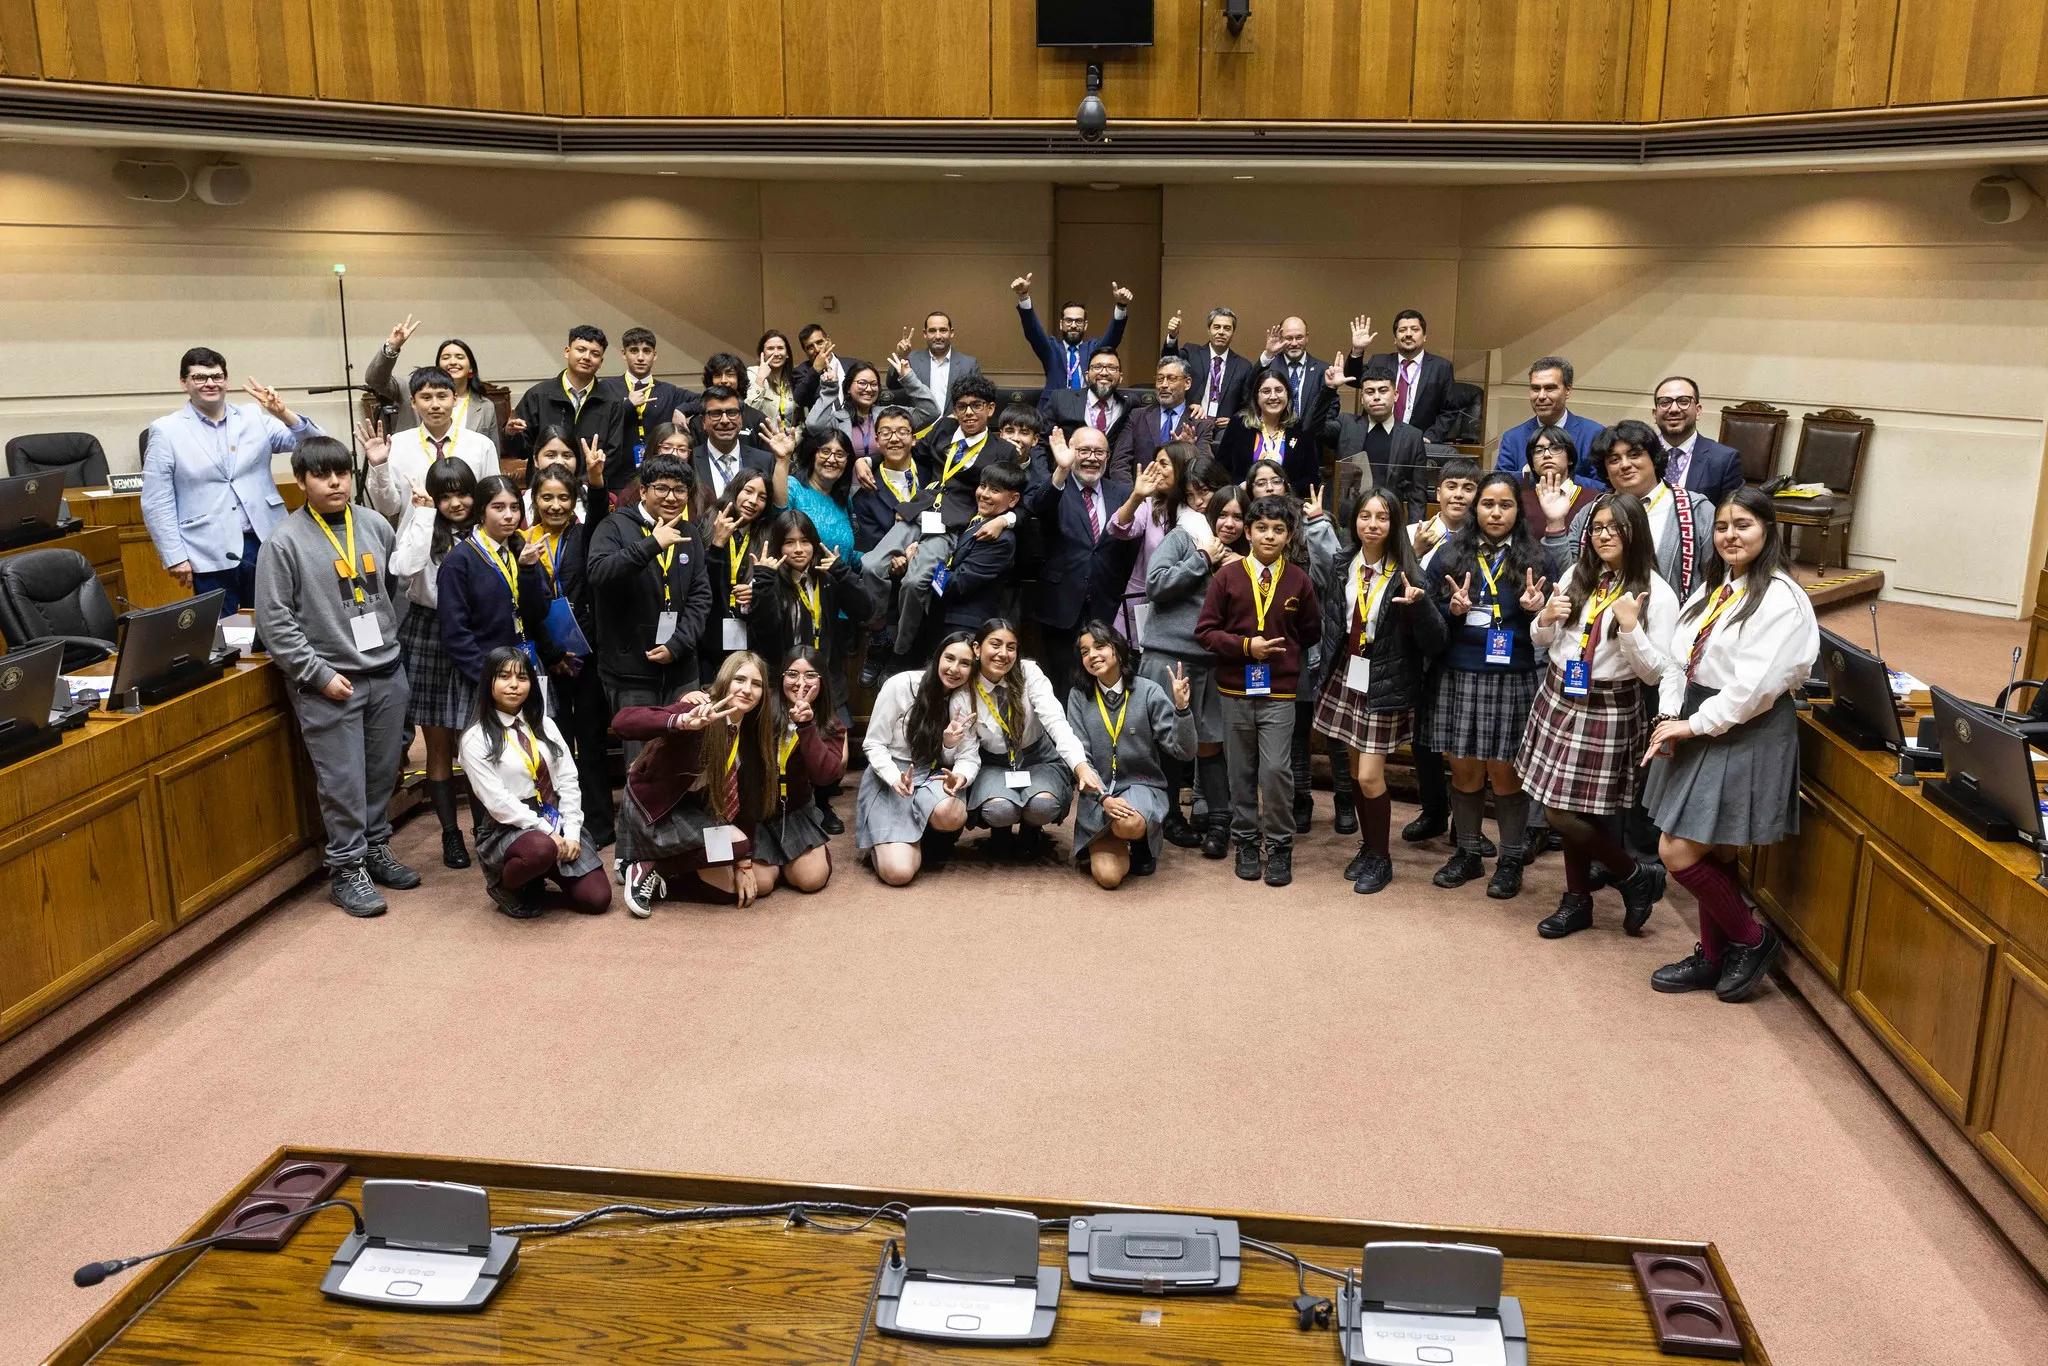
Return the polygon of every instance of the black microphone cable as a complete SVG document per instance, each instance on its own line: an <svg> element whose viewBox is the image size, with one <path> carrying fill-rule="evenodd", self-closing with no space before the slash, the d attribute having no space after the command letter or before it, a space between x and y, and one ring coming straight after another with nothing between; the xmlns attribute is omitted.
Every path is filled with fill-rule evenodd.
<svg viewBox="0 0 2048 1366"><path fill-rule="evenodd" d="M228 1239L242 1236L269 1225L301 1219L316 1212L330 1208L349 1209L354 1222L354 1232L359 1235L366 1231L364 1220L354 1203L345 1199L328 1199L298 1210L272 1216L243 1225L229 1231L194 1240L148 1254L87 1264L78 1268L73 1275L74 1286L87 1287L99 1284L111 1276L142 1263L183 1252L203 1248Z"/></svg>

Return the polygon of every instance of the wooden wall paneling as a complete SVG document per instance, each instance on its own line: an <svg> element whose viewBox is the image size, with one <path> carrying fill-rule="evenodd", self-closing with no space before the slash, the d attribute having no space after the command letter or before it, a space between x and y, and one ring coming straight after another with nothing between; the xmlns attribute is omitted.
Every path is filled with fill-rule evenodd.
<svg viewBox="0 0 2048 1366"><path fill-rule="evenodd" d="M2039 0L1900 0L1889 97L1893 105L1963 100L1981 100L2048 95L2048 7Z"/></svg>
<svg viewBox="0 0 2048 1366"><path fill-rule="evenodd" d="M1661 115L1664 121L1881 106L1887 97L1899 0L1805 0L1795 5L1776 0L1669 0Z"/></svg>
<svg viewBox="0 0 2048 1366"><path fill-rule="evenodd" d="M1857 888L1857 875L1866 828L1833 801L1804 786L1800 794L1801 825L1797 855L1782 857L1765 854L1752 884L1757 898L1775 922L1838 991L1841 987Z"/></svg>
<svg viewBox="0 0 2048 1366"><path fill-rule="evenodd" d="M1973 1120L1980 1128L1977 1144L2043 1218L2048 1220L2048 980L2010 953L1999 956L1997 993L1992 1007L1993 1037L1987 1044L1985 1080Z"/></svg>
<svg viewBox="0 0 2048 1366"><path fill-rule="evenodd" d="M311 0L319 94L325 99L525 113L543 113L540 13L535 0Z"/></svg>
<svg viewBox="0 0 2048 1366"><path fill-rule="evenodd" d="M162 821L174 919L180 925L295 853L308 839L295 733L282 712L273 711L261 719L228 732L154 772ZM245 786L250 775L265 775L262 801L221 804L219 794Z"/></svg>
<svg viewBox="0 0 2048 1366"><path fill-rule="evenodd" d="M36 25L44 73L49 79L312 98L317 94L312 29L308 0L35 0Z"/></svg>
<svg viewBox="0 0 2048 1366"><path fill-rule="evenodd" d="M784 99L790 117L937 118L986 118L990 108L990 79L982 68L990 48L990 0L879 0L878 4L850 6L839 0L783 0Z"/></svg>
<svg viewBox="0 0 2048 1366"><path fill-rule="evenodd" d="M783 61L783 0L693 0L687 7L668 0L580 0L578 23L584 115L599 117L770 118L785 115Z"/></svg>
<svg viewBox="0 0 2048 1366"><path fill-rule="evenodd" d="M1625 111L1624 118L1632 121L1651 122L1659 120L1664 72L1670 0L1635 0L1630 22Z"/></svg>
<svg viewBox="0 0 2048 1366"><path fill-rule="evenodd" d="M1629 56L1639 0L1426 0L1417 12L1413 50L1413 117L1419 120L1550 121L1620 121L1631 117Z"/></svg>
<svg viewBox="0 0 2048 1366"><path fill-rule="evenodd" d="M1858 909L1844 994L1850 1003L1956 1122L1965 1122L1979 1053L1980 1033L1995 956L1995 942L1954 905L1946 894L1875 842L1866 842L1859 878Z"/></svg>
<svg viewBox="0 0 2048 1366"><path fill-rule="evenodd" d="M34 0L0 0L0 76L33 78L42 75L42 63L37 41Z"/></svg>
<svg viewBox="0 0 2048 1366"><path fill-rule="evenodd" d="M583 113L578 0L538 0L541 39L540 46L545 110L549 115L576 116Z"/></svg>
<svg viewBox="0 0 2048 1366"><path fill-rule="evenodd" d="M1263 0L1239 36L1230 35L1221 4L1207 6L1202 21L1200 116L1214 119L1383 120L1409 117L1411 66L1415 56L1416 0Z"/></svg>
<svg viewBox="0 0 2048 1366"><path fill-rule="evenodd" d="M1155 46L1106 57L1103 98L1110 114L1112 133L1117 119L1192 119L1201 115L1198 93L1202 76L1202 0L1155 0ZM1035 46L1036 0L991 0L990 35L991 115L997 118L1070 118L1084 94L1085 54ZM1273 0L1258 8L1262 16Z"/></svg>

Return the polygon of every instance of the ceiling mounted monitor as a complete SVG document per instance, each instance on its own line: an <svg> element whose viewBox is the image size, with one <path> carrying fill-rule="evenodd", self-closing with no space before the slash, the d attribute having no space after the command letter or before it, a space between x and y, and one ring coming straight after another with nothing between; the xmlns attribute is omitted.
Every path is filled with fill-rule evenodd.
<svg viewBox="0 0 2048 1366"><path fill-rule="evenodd" d="M1037 46L1044 47L1100 48L1153 46L1154 39L1154 0L1037 0Z"/></svg>

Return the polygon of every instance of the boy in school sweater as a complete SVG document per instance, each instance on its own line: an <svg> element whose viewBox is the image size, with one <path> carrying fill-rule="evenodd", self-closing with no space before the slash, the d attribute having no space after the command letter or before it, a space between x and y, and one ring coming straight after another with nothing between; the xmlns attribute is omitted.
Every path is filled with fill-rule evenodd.
<svg viewBox="0 0 2048 1366"><path fill-rule="evenodd" d="M293 473L306 498L305 507L285 519L266 541L256 569L254 610L258 634L289 683L289 695L311 763L327 839L325 853L332 901L353 917L381 916L388 905L376 888L414 889L422 879L391 854L388 810L403 754L408 688L400 656L388 565L395 534L388 521L369 508L352 508L352 461L349 449L330 437L318 436L302 441L292 456Z"/></svg>
<svg viewBox="0 0 2048 1366"><path fill-rule="evenodd" d="M1254 501L1247 516L1251 557L1213 573L1196 627L1196 641L1218 660L1216 678L1222 704L1232 796L1231 828L1237 847L1235 870L1240 880L1258 880L1261 874L1260 836L1264 835L1266 885L1280 887L1290 884L1294 786L1292 744L1296 691L1306 651L1322 639L1321 611L1313 584L1303 567L1287 562L1285 552L1293 533L1292 511L1286 499L1270 496Z"/></svg>

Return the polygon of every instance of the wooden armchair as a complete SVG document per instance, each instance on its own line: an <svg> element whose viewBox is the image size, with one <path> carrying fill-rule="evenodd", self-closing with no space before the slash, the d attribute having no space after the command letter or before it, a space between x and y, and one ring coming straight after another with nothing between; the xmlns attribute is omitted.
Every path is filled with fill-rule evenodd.
<svg viewBox="0 0 2048 1366"><path fill-rule="evenodd" d="M1778 521L1786 536L1794 529L1820 532L1820 554L1809 562L1846 568L1847 545L1853 517L1855 490L1864 453L1875 422L1847 409L1831 408L1805 415L1791 478L1795 484L1820 483L1830 489L1830 494L1808 499L1780 498L1776 500ZM1800 558L1806 559L1807 546L1803 534L1799 542Z"/></svg>
<svg viewBox="0 0 2048 1366"><path fill-rule="evenodd" d="M1740 452L1743 478L1748 484L1768 483L1774 476L1788 414L1785 410L1764 402L1751 400L1724 407L1717 439Z"/></svg>

